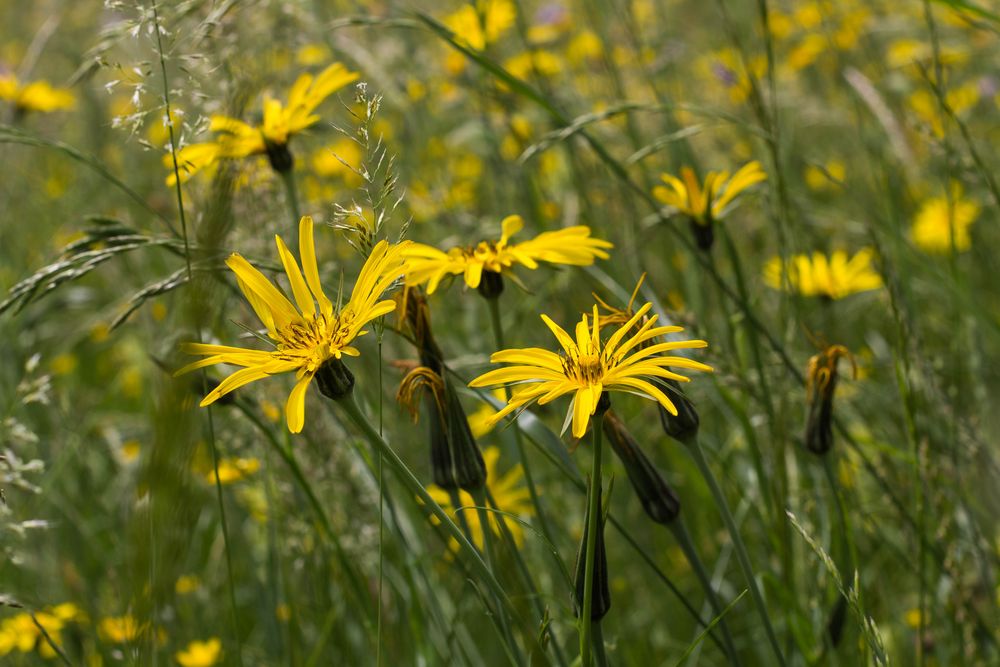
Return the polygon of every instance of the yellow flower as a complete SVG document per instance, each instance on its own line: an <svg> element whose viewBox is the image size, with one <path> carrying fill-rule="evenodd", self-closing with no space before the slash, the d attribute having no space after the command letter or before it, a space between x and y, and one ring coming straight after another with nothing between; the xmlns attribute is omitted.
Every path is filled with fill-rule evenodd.
<svg viewBox="0 0 1000 667"><path fill-rule="evenodd" d="M730 179L729 172L709 172L705 178L703 187L699 184L693 170L689 167L682 167L680 179L672 175L664 173L660 175L666 186L658 186L653 189L654 196L664 203L675 208L699 225L709 225L714 221L720 220L728 213L729 207L740 193L767 178L758 161L752 161L743 166Z"/></svg>
<svg viewBox="0 0 1000 667"><path fill-rule="evenodd" d="M175 592L180 595L185 595L194 592L200 587L201 583L197 575L181 575L175 583Z"/></svg>
<svg viewBox="0 0 1000 667"><path fill-rule="evenodd" d="M774 257L765 265L764 278L767 284L776 289L783 289L786 278L790 289L806 296L818 296L830 299L840 299L856 293L878 289L883 285L881 276L872 269L873 252L869 247L859 251L849 259L847 253L841 250L833 252L829 258L820 252L814 252L811 256L803 254L795 255L784 265L779 257Z"/></svg>
<svg viewBox="0 0 1000 667"><path fill-rule="evenodd" d="M104 640L113 643L127 643L135 641L146 629L146 624L139 624L130 614L118 617L108 617L101 619L98 628L98 634Z"/></svg>
<svg viewBox="0 0 1000 667"><path fill-rule="evenodd" d="M528 490L522 484L524 474L521 464L515 465L501 476L498 467L500 451L497 447L488 447L482 452L487 472L487 487L499 510L517 516L528 516L532 514L532 507ZM473 542L482 549L484 543L483 527L478 513L474 508L476 504L473 498L467 491L461 490L459 494L460 507L466 508L463 513L472 535ZM449 513L454 516L458 508L452 505L450 493L435 485L430 485L427 490L431 497ZM502 516L515 542L519 547L523 542L523 530L520 524ZM489 512L491 530L497 535L501 535L500 516L495 512ZM457 541L452 546L457 547Z"/></svg>
<svg viewBox="0 0 1000 667"><path fill-rule="evenodd" d="M494 424L490 422L491 418L495 415L497 411L491 403L484 402L475 412L468 416L468 421L473 438L478 439L490 432ZM496 389L491 392L494 398L501 402L506 399L506 392L502 389Z"/></svg>
<svg viewBox="0 0 1000 667"><path fill-rule="evenodd" d="M971 245L969 228L979 216L980 207L976 202L962 198L962 191L960 187L953 187L952 198L940 197L932 198L924 202L913 223L911 233L913 240L919 248L926 252L936 254L948 253L953 247L956 252L967 251Z"/></svg>
<svg viewBox="0 0 1000 667"><path fill-rule="evenodd" d="M838 159L831 159L823 165L809 164L804 173L804 178L807 185L811 190L818 192L831 191L842 186L846 177L846 165Z"/></svg>
<svg viewBox="0 0 1000 667"><path fill-rule="evenodd" d="M316 76L307 73L300 75L289 91L287 106L279 100L265 95L263 102L263 118L260 126L252 126L241 120L218 115L211 117L210 130L218 134L216 141L189 145L181 149L178 155L178 162L184 181L200 169L210 165L220 158L234 159L263 154L272 158L272 166L280 170L275 157L285 151L291 137L318 122L321 118L313 112L327 98L338 90L358 79L359 73L349 71L342 63L334 63ZM164 155L163 164L173 170L172 155ZM167 179L168 184L174 184L172 172ZM288 158L289 162L285 169L292 167Z"/></svg>
<svg viewBox="0 0 1000 667"><path fill-rule="evenodd" d="M222 458L218 464L218 479L220 483L224 485L239 481L250 475L256 473L260 467L260 463L258 459L254 458ZM216 474L215 470L210 470L205 476L209 483L215 484L216 480Z"/></svg>
<svg viewBox="0 0 1000 667"><path fill-rule="evenodd" d="M462 274L469 288L478 288L484 271L500 274L510 270L516 263L530 269L537 269L539 262L583 266L592 264L595 258L607 259L609 255L604 251L614 246L609 242L591 237L589 226L575 226L552 232L545 232L530 240L514 244L509 240L524 227L520 216L513 215L503 219L501 238L497 241L483 241L472 247L454 247L445 252L428 245L415 243L407 249L405 255L408 261L406 279L408 286L427 284L427 294L433 293L445 276Z"/></svg>
<svg viewBox="0 0 1000 667"><path fill-rule="evenodd" d="M229 376L201 401L203 407L248 383L276 374L295 371L297 381L287 400L285 411L288 428L293 433L299 433L304 425L305 397L310 382L323 364L333 358L340 359L342 355L357 356L360 352L349 344L356 338L367 333L363 328L369 322L394 310L393 300L379 300L382 295L405 271L403 256L409 245L408 241L393 245L383 240L376 244L362 268L348 303L338 310L322 290L315 252L312 217L305 216L300 219L299 237L302 270L280 237L276 237L278 251L291 287L295 305L259 271L236 252L226 262L236 275L239 287L266 328L275 349L267 351L191 342L184 347L188 353L207 356L181 369L177 374L221 363L244 367Z"/></svg>
<svg viewBox="0 0 1000 667"><path fill-rule="evenodd" d="M927 126L937 138L944 138L946 129L945 124L948 116L942 108L936 95L927 89L919 89L912 93L908 99L908 104L917 117ZM949 90L945 95L945 102L955 116L960 118L976 106L980 97L978 86L974 83L969 83Z"/></svg>
<svg viewBox="0 0 1000 667"><path fill-rule="evenodd" d="M660 353L674 350L704 348L708 344L702 340L680 340L644 346L646 342L659 336L683 331L682 326L655 326L657 314L643 319L653 306L647 303L605 341L601 341L598 308L594 306L592 324L585 313L576 327L575 340L544 314L540 316L564 349L561 354L538 348L512 349L496 352L491 357L491 362L514 364L488 372L470 382L470 388L517 384L508 404L490 419L493 425L509 414L537 402L542 405L571 392L574 396L563 429L572 421L572 435L577 438L582 437L604 391L620 391L634 394L656 401L672 414L677 415L676 405L649 379L665 378L686 383L690 379L667 369L672 367L712 372L712 367L680 356L660 356ZM642 324L633 334L633 327L641 320Z"/></svg>
<svg viewBox="0 0 1000 667"><path fill-rule="evenodd" d="M176 661L183 667L210 667L216 664L220 661L222 650L221 641L214 637L205 641L193 641L189 643L186 649L179 651L175 654Z"/></svg>
<svg viewBox="0 0 1000 667"><path fill-rule="evenodd" d="M63 88L56 88L46 81L42 80L22 84L14 74L0 75L0 98L12 102L17 109L24 111L50 112L75 107L76 99L70 90Z"/></svg>
<svg viewBox="0 0 1000 667"><path fill-rule="evenodd" d="M477 3L464 5L444 19L443 23L455 34L456 41L475 50L481 51L489 44L494 42L514 25L516 17L516 7L508 0L485 0Z"/></svg>

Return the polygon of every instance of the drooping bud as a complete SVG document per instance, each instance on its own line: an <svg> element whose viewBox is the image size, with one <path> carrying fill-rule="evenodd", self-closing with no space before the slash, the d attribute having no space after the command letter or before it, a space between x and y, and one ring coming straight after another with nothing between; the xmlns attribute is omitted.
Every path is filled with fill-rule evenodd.
<svg viewBox="0 0 1000 667"><path fill-rule="evenodd" d="M432 334L429 308L426 297L420 287L408 287L402 291L400 303L399 315L409 329L419 353L421 365L428 367L440 375L443 369L443 355Z"/></svg>
<svg viewBox="0 0 1000 667"><path fill-rule="evenodd" d="M294 163L294 158L289 148L287 143L274 143L269 141L265 141L265 151L270 164L275 171L281 175L292 170Z"/></svg>
<svg viewBox="0 0 1000 667"><path fill-rule="evenodd" d="M614 411L609 411L604 418L604 430L616 454L625 467L629 479L645 511L652 521L666 525L676 519L681 509L679 498L640 447L623 422Z"/></svg>
<svg viewBox="0 0 1000 667"><path fill-rule="evenodd" d="M340 358L331 358L321 365L315 376L319 390L325 396L333 400L341 400L350 395L353 390L355 378Z"/></svg>
<svg viewBox="0 0 1000 667"><path fill-rule="evenodd" d="M678 415L673 415L660 405L659 412L663 429L668 436L682 442L686 442L697 435L700 424L699 416L693 404L683 393L678 382L673 379L656 379L655 384L661 389L674 404L677 409Z"/></svg>
<svg viewBox="0 0 1000 667"><path fill-rule="evenodd" d="M479 285L478 290L483 297L487 299L497 299L503 291L504 287L503 277L501 273L493 271L485 270L482 273Z"/></svg>
<svg viewBox="0 0 1000 667"><path fill-rule="evenodd" d="M398 401L409 408L416 421L417 403L421 392L425 395L425 404L429 413L429 431L431 462L433 480L436 485L447 490L463 489L470 492L482 487L486 480L485 462L473 436L459 398L453 386L431 368L422 366L408 373L401 383L397 396Z"/></svg>
<svg viewBox="0 0 1000 667"><path fill-rule="evenodd" d="M832 345L810 358L807 373L807 394L808 412L804 439L807 450L819 455L827 453L833 446L832 422L833 418L833 402L838 376L837 364L841 357L846 357L851 361L854 374L856 375L856 366L853 356L844 345Z"/></svg>
<svg viewBox="0 0 1000 667"><path fill-rule="evenodd" d="M604 525L603 516L598 516L596 523L596 538L593 568L593 581L590 617L592 621L599 621L607 614L611 607L611 601L604 533ZM580 618L584 605L585 584L586 576L586 548L590 523L589 508L584 519L584 530L577 557L575 571L575 588L574 593L575 615ZM600 484L596 490L598 495L597 504L600 513L602 505Z"/></svg>

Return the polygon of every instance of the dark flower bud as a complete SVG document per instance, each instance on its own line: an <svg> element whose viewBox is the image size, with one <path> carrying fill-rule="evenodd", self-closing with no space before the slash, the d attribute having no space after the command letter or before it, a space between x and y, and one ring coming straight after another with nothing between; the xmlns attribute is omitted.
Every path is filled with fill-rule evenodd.
<svg viewBox="0 0 1000 667"><path fill-rule="evenodd" d="M805 437L805 445L808 450L818 455L826 454L833 446L832 422L833 418L833 401L838 377L837 364L839 359L845 356L850 359L856 373L853 356L847 348L841 345L833 345L810 358L807 374L807 396L808 408Z"/></svg>
<svg viewBox="0 0 1000 667"><path fill-rule="evenodd" d="M705 222L701 222L694 218L690 218L690 226L698 248L703 251L709 251L714 243L714 235L713 222L709 220Z"/></svg>
<svg viewBox="0 0 1000 667"><path fill-rule="evenodd" d="M700 423L698 414L692 402L687 399L680 388L680 384L676 381L671 379L659 379L654 382L670 399L674 404L678 412L676 416L671 414L663 407L659 406L660 419L663 429L668 436L682 442L685 442L697 435Z"/></svg>
<svg viewBox="0 0 1000 667"><path fill-rule="evenodd" d="M443 355L434 338L431 329L430 312L425 295L419 287L409 287L403 291L400 313L411 332L420 357L420 363L440 375L443 369Z"/></svg>
<svg viewBox="0 0 1000 667"><path fill-rule="evenodd" d="M482 487L486 480L486 469L484 460L469 427L468 420L454 387L429 367L417 367L402 380L396 399L409 408L415 420L417 415L417 402L419 394L426 390L425 403L429 413L429 430L431 463L433 480L436 485L447 490L461 489L471 492Z"/></svg>
<svg viewBox="0 0 1000 667"><path fill-rule="evenodd" d="M609 411L604 418L604 430L616 454L625 467L629 479L645 511L652 521L666 525L676 519L680 512L680 501L676 494L643 451L616 413Z"/></svg>
<svg viewBox="0 0 1000 667"><path fill-rule="evenodd" d="M498 272L483 270L478 290L483 297L487 299L497 299L503 291L504 287L503 276Z"/></svg>
<svg viewBox="0 0 1000 667"><path fill-rule="evenodd" d="M282 174L291 171L294 164L294 158L287 143L273 143L265 140L265 151L271 166L277 172Z"/></svg>
<svg viewBox="0 0 1000 667"><path fill-rule="evenodd" d="M607 614L611 607L611 600L608 575L607 559L605 545L603 516L599 516L596 525L596 541L594 555L593 578L593 585L590 616L592 621L599 621ZM584 521L584 531L577 556L575 572L575 589L574 593L575 611L576 616L580 618L584 605L585 582L586 576L586 545L588 540L589 524L589 506ZM599 513L601 509L601 490L599 486L597 490L598 496L597 504Z"/></svg>
<svg viewBox="0 0 1000 667"><path fill-rule="evenodd" d="M341 400L350 395L353 390L355 378L340 358L330 358L318 370L315 376L319 390L325 396L333 400Z"/></svg>

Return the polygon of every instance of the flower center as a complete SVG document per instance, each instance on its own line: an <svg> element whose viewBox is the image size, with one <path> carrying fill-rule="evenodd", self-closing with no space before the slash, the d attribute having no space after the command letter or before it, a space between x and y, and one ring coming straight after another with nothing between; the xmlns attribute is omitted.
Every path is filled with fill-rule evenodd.
<svg viewBox="0 0 1000 667"><path fill-rule="evenodd" d="M605 372L604 364L601 356L596 354L584 354L564 358L562 362L564 372L567 377L574 378L583 383L589 385L595 384L603 379Z"/></svg>
<svg viewBox="0 0 1000 667"><path fill-rule="evenodd" d="M346 323L340 321L339 317L328 318L324 315L318 315L315 319L293 322L277 332L278 339L276 355L280 359L299 362L310 372L316 371L320 365L334 355L334 351L346 344L345 338Z"/></svg>

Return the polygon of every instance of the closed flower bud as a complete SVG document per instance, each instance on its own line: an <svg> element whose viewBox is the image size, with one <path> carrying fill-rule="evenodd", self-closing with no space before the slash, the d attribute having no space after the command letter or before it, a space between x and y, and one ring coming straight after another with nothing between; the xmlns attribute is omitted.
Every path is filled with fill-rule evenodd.
<svg viewBox="0 0 1000 667"><path fill-rule="evenodd" d="M481 488L486 480L485 462L473 436L458 396L453 387L432 369L427 367L417 367L402 380L396 399L409 408L416 421L417 405L420 394L425 392L425 401L429 414L429 431L431 462L433 480L436 485L447 490L461 489L469 492Z"/></svg>
<svg viewBox="0 0 1000 667"><path fill-rule="evenodd" d="M399 305L398 314L409 329L412 335L420 357L420 363L440 375L443 369L443 355L432 334L429 309L425 295L419 287L408 287L403 291Z"/></svg>
<svg viewBox="0 0 1000 667"><path fill-rule="evenodd" d="M594 555L593 578L593 585L590 616L592 621L599 621L607 614L611 607L611 602L604 534L604 525L603 516L599 516L596 525L596 541ZM584 520L584 531L576 561L575 576L575 592L574 599L576 616L580 617L584 604L584 594L586 574L586 546L588 538L589 514L589 508ZM598 497L597 504L600 512L601 504L601 490L598 486Z"/></svg>
<svg viewBox="0 0 1000 667"><path fill-rule="evenodd" d="M320 366L315 376L319 390L325 396L333 400L341 400L350 395L353 390L355 379L353 375L340 358L332 357Z"/></svg>
<svg viewBox="0 0 1000 667"><path fill-rule="evenodd" d="M833 417L833 400L838 378L837 363L841 357L848 357L856 374L856 368L853 356L845 346L833 345L810 358L807 374L807 392L808 410L805 437L806 448L815 454L822 455L829 451L833 445L832 421Z"/></svg>
<svg viewBox="0 0 1000 667"><path fill-rule="evenodd" d="M674 404L678 412L676 416L671 414L664 408L660 406L659 410L662 427L667 435L679 441L684 442L696 436L698 432L700 423L698 414L692 402L688 400L681 390L679 383L671 379L659 379L658 384Z"/></svg>
<svg viewBox="0 0 1000 667"><path fill-rule="evenodd" d="M652 521L666 525L676 519L680 512L680 502L678 497L640 447L616 413L609 411L604 418L604 430L616 454L625 467L629 479L645 511Z"/></svg>

